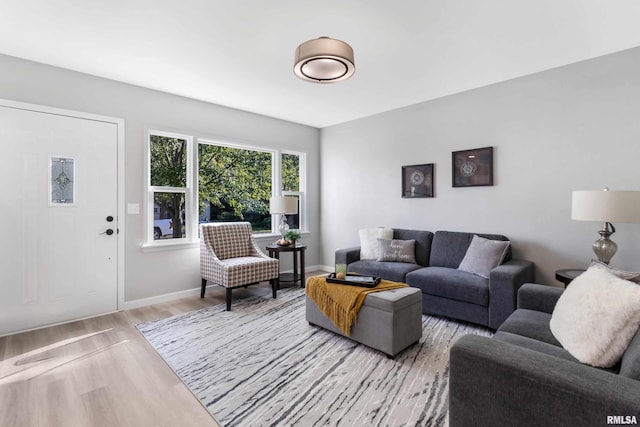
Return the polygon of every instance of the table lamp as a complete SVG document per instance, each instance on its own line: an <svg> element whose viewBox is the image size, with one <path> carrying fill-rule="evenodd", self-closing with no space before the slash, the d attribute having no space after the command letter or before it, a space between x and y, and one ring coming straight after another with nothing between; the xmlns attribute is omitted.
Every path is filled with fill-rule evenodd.
<svg viewBox="0 0 640 427"><path fill-rule="evenodd" d="M601 191L572 191L572 220L578 220L603 222L603 228L598 233L602 237L593 243L592 248L599 260L607 265L617 250L617 244L608 238L616 231L612 222L633 223L640 223L640 191L611 191L605 188Z"/></svg>
<svg viewBox="0 0 640 427"><path fill-rule="evenodd" d="M283 239L289 228L286 217L287 214L297 214L297 200L295 197L279 196L275 196L270 199L270 214L272 215L281 214L281 221L278 227L278 232L282 235Z"/></svg>

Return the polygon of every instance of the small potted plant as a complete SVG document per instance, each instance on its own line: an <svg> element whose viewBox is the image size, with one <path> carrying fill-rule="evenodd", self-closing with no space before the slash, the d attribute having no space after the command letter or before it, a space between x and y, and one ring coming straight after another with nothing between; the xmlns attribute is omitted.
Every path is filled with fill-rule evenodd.
<svg viewBox="0 0 640 427"><path fill-rule="evenodd" d="M299 240L301 236L301 233L297 230L291 230L287 231L284 237L286 240L291 242L291 245L295 245L297 240Z"/></svg>

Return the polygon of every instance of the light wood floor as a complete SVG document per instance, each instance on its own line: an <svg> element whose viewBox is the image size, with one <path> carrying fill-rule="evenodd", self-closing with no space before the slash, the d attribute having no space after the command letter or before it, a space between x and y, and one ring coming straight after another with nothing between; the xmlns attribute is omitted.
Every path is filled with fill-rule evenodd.
<svg viewBox="0 0 640 427"><path fill-rule="evenodd" d="M219 286L208 289L204 300L197 296L41 329L0 338L0 426L58 427L89 426L215 426L219 425L135 328L138 323L159 319L213 305L225 303L225 290ZM267 283L233 291L234 300L253 295L271 296L271 288ZM309 272L308 276L323 272Z"/></svg>

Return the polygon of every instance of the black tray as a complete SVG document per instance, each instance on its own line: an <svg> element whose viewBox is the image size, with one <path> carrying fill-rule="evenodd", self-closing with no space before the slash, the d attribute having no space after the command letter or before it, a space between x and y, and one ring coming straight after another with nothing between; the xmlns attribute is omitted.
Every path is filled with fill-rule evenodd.
<svg viewBox="0 0 640 427"><path fill-rule="evenodd" d="M364 276L348 273L347 274L345 279L337 279L335 273L331 273L326 279L327 282L332 283L354 286L364 287L368 288L372 288L376 286L380 283L381 279L380 277Z"/></svg>

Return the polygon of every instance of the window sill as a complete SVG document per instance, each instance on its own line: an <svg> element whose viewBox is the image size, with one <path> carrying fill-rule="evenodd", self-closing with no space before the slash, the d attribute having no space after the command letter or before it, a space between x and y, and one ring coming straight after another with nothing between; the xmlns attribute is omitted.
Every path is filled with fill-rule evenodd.
<svg viewBox="0 0 640 427"><path fill-rule="evenodd" d="M142 252L148 253L177 250L190 249L199 247L200 243L199 239L192 241L187 241L183 240L179 241L165 240L159 242L155 241L152 243L144 243L141 247ZM272 243L279 239L282 235L270 233L268 234L254 234L254 238L256 242L265 243ZM301 232L302 236L309 236L310 232Z"/></svg>
<svg viewBox="0 0 640 427"><path fill-rule="evenodd" d="M142 252L157 252L175 250L190 249L199 247L200 242L199 241L166 241L162 242L146 243L141 246Z"/></svg>

